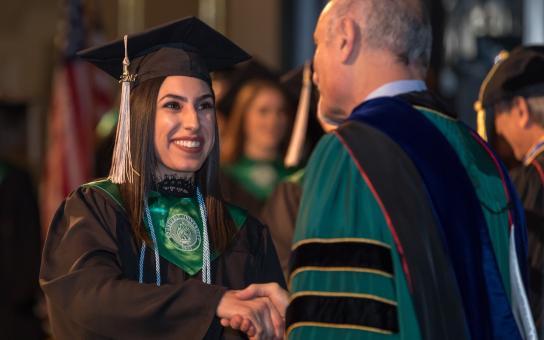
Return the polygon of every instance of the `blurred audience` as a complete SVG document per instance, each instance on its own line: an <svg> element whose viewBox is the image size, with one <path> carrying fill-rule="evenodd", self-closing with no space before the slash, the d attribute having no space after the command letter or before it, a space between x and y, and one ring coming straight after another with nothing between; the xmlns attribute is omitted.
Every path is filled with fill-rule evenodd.
<svg viewBox="0 0 544 340"><path fill-rule="evenodd" d="M304 176L304 169L302 166L298 171L287 177L277 185L275 189L265 203L260 215L263 223L269 227L286 281L288 280L289 264L291 252L291 247L294 230L302 193L302 183ZM309 102L307 120L307 129L305 139L305 143L300 164L304 164L309 155L324 132L331 132L336 126L329 125L324 121L320 120L317 114L317 107L318 97L317 88L311 83L310 97ZM302 99L302 94L304 79L304 67L299 67L288 72L281 77L281 82L286 88L294 103Z"/></svg>
<svg viewBox="0 0 544 340"><path fill-rule="evenodd" d="M283 158L288 140L292 117L287 95L279 84L269 79L254 79L247 82L240 90L236 96L230 116L222 145L222 153L221 157L223 174L222 182L225 199L245 208L253 214L258 215L266 199L282 179L294 172L294 169L286 169L283 165Z"/></svg>

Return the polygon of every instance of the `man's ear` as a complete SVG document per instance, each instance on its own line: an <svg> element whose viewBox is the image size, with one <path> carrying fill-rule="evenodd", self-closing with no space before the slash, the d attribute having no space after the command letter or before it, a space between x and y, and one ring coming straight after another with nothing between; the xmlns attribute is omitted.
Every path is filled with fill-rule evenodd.
<svg viewBox="0 0 544 340"><path fill-rule="evenodd" d="M519 127L524 128L526 128L530 126L532 122L529 107L527 101L524 97L518 96L513 99L513 101L514 107L516 112L515 113L517 117Z"/></svg>
<svg viewBox="0 0 544 340"><path fill-rule="evenodd" d="M347 17L343 17L340 21L339 34L340 32L340 55L342 63L349 63L353 56L354 56L358 40L358 31L357 26L353 19Z"/></svg>

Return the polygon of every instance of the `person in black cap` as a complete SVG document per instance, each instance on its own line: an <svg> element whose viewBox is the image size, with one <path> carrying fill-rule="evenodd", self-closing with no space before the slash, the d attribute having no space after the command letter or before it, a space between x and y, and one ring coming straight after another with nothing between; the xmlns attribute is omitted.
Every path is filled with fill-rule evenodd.
<svg viewBox="0 0 544 340"><path fill-rule="evenodd" d="M544 313L542 309L544 305L542 293L543 266L544 222L544 46L521 46L509 52L503 51L497 56L495 64L485 79L481 87L479 98L475 105L478 115L478 132L485 137L494 137L493 133L504 138L510 145L516 158L523 164L511 170L510 174L526 210L529 242L529 271L530 284L529 297L537 326L542 329ZM492 126L486 130L486 124ZM486 118L486 112L491 113Z"/></svg>
<svg viewBox="0 0 544 340"><path fill-rule="evenodd" d="M111 170L108 178L83 185L68 196L59 208L53 220L45 246L39 281L47 299L53 334L58 339L100 339L111 338L151 339L232 339L250 337L269 339L282 337L286 295L282 288L284 282L273 244L267 229L245 211L223 202L218 179L219 147L209 72L233 65L250 57L244 51L196 18L186 18L102 46L83 51L79 55L115 77L121 76L122 90L119 118ZM260 287L276 291L267 297L258 296ZM246 293L233 290L246 288Z"/></svg>
<svg viewBox="0 0 544 340"><path fill-rule="evenodd" d="M544 177L544 123L544 46L517 47L510 53L503 51L499 55L494 66L486 78L481 88L479 101L475 105L479 115L478 124L480 134L487 137L487 132L484 124L486 110L495 113L491 117L493 121L496 133L504 137L511 146L515 156L518 160L523 162L523 167L513 172L514 178L526 208L537 212L544 213L543 181ZM530 178L539 185L529 185Z"/></svg>

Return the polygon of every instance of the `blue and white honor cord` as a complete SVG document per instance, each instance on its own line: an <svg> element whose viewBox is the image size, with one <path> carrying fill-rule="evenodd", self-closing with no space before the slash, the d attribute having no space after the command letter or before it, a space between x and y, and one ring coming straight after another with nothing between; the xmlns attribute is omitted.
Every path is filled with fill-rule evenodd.
<svg viewBox="0 0 544 340"><path fill-rule="evenodd" d="M207 218L207 211L204 199L202 195L198 186L196 188L197 198L199 205L202 223L203 225L203 246L202 263L203 261L202 270L202 280L204 283L211 284L211 275L210 254L210 250L208 233Z"/></svg>
<svg viewBox="0 0 544 340"><path fill-rule="evenodd" d="M204 199L197 185L196 190L199 208L203 225L203 247L202 262L203 260L202 269L202 281L207 284L211 283L210 249L209 242L207 222L207 211ZM152 240L155 258L156 280L156 285L160 286L161 282L160 271L160 265L159 254L157 244L156 236L150 212L147 201L145 198L144 203L145 215ZM145 257L146 245L143 241L140 252L139 267L139 283L143 283L144 261Z"/></svg>

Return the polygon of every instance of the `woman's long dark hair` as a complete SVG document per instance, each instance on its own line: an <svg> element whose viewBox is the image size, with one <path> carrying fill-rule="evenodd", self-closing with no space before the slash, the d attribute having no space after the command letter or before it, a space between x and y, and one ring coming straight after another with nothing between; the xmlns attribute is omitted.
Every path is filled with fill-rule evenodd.
<svg viewBox="0 0 544 340"><path fill-rule="evenodd" d="M150 244L150 237L147 231L143 220L144 206L144 199L153 186L153 175L158 163L154 143L154 134L156 111L156 104L159 91L165 77L159 77L142 82L132 91L130 100L131 110L130 130L132 163L135 170L139 175L135 175L133 183L124 183L119 186L126 210L129 216L134 235L137 241ZM200 188L205 199L208 212L208 224L211 244L215 250L221 251L225 249L236 232L233 222L223 202L218 178L219 172L219 141L217 123L215 123L215 142L206 160L201 167L195 174L195 182Z"/></svg>

